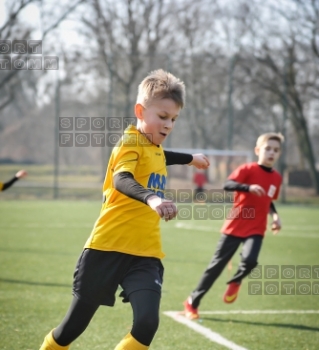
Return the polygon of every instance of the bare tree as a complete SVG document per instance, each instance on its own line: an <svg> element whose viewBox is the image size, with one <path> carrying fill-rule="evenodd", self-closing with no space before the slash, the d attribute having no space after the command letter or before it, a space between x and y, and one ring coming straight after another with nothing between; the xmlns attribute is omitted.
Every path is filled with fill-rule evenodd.
<svg viewBox="0 0 319 350"><path fill-rule="evenodd" d="M277 25L273 25L256 16L256 8L250 11L253 17L250 23L254 22L255 27L253 35L257 35L254 47L246 48L248 52L252 52L258 65L251 65L249 59L240 63L247 75L253 78L254 84L276 96L277 102L282 104L287 113L287 117L293 126L301 154L307 161L316 192L319 194L319 173L316 167L316 158L313 149L308 122L309 105L317 95L319 67L315 62L313 52L315 53L314 45L313 22L307 22L307 16L300 18L301 8L305 6L303 1L292 1L297 5L296 9L276 7L268 8L272 15L277 21ZM308 23L308 29L304 27L304 22ZM248 6L255 6L251 2ZM307 6L307 10L312 7Z"/></svg>
<svg viewBox="0 0 319 350"><path fill-rule="evenodd" d="M34 28L21 22L19 16L24 9L31 4L35 4L40 7L44 1L40 0L14 0L9 3L7 19L0 29L0 40L9 40L12 42L15 40L28 40ZM28 70L27 75L23 74L23 70L15 69L7 70L0 70L0 110L4 109L12 103L17 95L17 92L24 83L24 89L26 88L25 83L34 91L36 84L35 80L39 79L39 75L36 71ZM77 0L74 4L62 10L62 12L55 18L51 19L51 23L43 31L41 39L43 40L46 36L61 24L63 20L65 20L69 14L73 12L79 4L84 2L86 0ZM24 55L19 53L16 58L20 58ZM29 86L28 81L33 83Z"/></svg>
<svg viewBox="0 0 319 350"><path fill-rule="evenodd" d="M169 11L169 6L162 0L132 0L110 1L92 0L91 7L91 12L82 19L88 29L87 35L91 38L96 38L98 49L98 57L104 65L101 72L108 79L108 83L112 84L110 94L116 92L117 99L121 98L125 105L123 114L126 118L131 116L131 111L133 94L132 87L141 76L141 71L147 69L154 68L154 60L158 54L158 51L165 38L170 34L169 17L172 18ZM119 90L114 86L119 86Z"/></svg>
<svg viewBox="0 0 319 350"><path fill-rule="evenodd" d="M288 20L297 20L297 19L301 20L303 25L308 29L309 36L308 40L310 41L312 50L315 55L319 58L319 2L316 0L292 0L297 4L299 12L292 16L288 16ZM283 13L283 14L287 19L287 15Z"/></svg>

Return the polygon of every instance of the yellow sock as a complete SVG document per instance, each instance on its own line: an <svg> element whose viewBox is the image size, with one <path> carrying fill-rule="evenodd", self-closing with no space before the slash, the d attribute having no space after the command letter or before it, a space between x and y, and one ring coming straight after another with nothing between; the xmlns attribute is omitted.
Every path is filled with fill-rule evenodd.
<svg viewBox="0 0 319 350"><path fill-rule="evenodd" d="M140 343L139 343L130 333L126 335L122 340L116 347L114 350L146 350L150 348Z"/></svg>
<svg viewBox="0 0 319 350"><path fill-rule="evenodd" d="M56 343L53 337L52 332L54 331L51 331L44 339L44 341L40 349L41 350L68 350L70 347L70 345L66 346L61 346Z"/></svg>

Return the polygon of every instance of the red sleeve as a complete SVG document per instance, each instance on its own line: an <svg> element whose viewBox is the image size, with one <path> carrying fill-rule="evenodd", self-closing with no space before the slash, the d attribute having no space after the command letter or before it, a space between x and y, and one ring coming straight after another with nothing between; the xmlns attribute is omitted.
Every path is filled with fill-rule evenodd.
<svg viewBox="0 0 319 350"><path fill-rule="evenodd" d="M273 198L273 200L277 200L279 195L282 181L282 177L278 172L278 184L275 194Z"/></svg>
<svg viewBox="0 0 319 350"><path fill-rule="evenodd" d="M247 176L249 172L249 169L247 164L244 164L235 169L229 176L228 178L229 180L233 180L240 183L245 183L247 180Z"/></svg>

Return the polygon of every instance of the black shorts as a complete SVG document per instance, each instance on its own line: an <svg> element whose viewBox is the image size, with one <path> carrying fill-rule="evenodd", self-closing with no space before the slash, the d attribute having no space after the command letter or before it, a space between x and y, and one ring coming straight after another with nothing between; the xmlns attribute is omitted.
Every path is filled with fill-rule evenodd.
<svg viewBox="0 0 319 350"><path fill-rule="evenodd" d="M161 288L163 281L163 275L164 269L160 259L148 257L142 257L111 251L103 251L91 249L85 249L82 253L77 263L74 274L73 289L73 295L89 304L113 306L115 302L115 294L119 285L124 289L121 294L124 302L128 301L129 295L133 292L140 290L153 290L161 294Z"/></svg>

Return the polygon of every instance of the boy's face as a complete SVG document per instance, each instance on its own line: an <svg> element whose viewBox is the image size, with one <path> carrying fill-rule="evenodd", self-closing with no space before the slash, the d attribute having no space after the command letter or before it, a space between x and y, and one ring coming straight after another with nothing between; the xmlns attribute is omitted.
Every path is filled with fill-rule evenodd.
<svg viewBox="0 0 319 350"><path fill-rule="evenodd" d="M258 164L260 164L269 167L273 167L273 166L279 158L281 150L281 145L279 141L275 140L269 140L265 142L259 147L255 147L255 153L258 157Z"/></svg>
<svg viewBox="0 0 319 350"><path fill-rule="evenodd" d="M177 118L181 109L173 100L169 99L153 100L148 107L144 107L140 104L135 105L135 113L138 119L137 127L153 144L158 145L162 144L172 130L175 124Z"/></svg>

